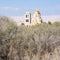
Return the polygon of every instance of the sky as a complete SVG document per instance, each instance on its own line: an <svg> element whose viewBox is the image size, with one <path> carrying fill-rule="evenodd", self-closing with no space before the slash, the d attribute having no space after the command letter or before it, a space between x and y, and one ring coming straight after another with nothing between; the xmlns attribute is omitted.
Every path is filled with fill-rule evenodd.
<svg viewBox="0 0 60 60"><path fill-rule="evenodd" d="M26 11L28 11L33 14L36 8L37 9L40 11L40 12L42 16L56 15L60 15L60 0L0 0L0 16L23 16L24 15Z"/></svg>

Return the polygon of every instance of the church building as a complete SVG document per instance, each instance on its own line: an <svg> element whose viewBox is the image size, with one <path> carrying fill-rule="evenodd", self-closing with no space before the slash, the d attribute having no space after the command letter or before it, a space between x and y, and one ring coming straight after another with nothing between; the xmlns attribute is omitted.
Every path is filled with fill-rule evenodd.
<svg viewBox="0 0 60 60"><path fill-rule="evenodd" d="M37 10L36 9L32 17L31 13L27 12L25 14L24 24L27 25L32 25L41 24L41 20L42 21L40 12Z"/></svg>

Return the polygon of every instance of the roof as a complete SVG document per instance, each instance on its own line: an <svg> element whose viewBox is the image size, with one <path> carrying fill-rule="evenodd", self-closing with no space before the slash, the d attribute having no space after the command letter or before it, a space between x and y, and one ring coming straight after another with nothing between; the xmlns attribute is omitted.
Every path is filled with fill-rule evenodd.
<svg viewBox="0 0 60 60"><path fill-rule="evenodd" d="M40 14L40 11L39 10L35 10L34 14L35 13Z"/></svg>

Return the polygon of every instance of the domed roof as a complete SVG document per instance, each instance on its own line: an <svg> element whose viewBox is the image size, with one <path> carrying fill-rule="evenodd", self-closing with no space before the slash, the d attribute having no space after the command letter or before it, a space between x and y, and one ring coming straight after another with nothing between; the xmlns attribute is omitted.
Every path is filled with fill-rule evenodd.
<svg viewBox="0 0 60 60"><path fill-rule="evenodd" d="M34 13L35 14L40 14L40 11L36 9Z"/></svg>

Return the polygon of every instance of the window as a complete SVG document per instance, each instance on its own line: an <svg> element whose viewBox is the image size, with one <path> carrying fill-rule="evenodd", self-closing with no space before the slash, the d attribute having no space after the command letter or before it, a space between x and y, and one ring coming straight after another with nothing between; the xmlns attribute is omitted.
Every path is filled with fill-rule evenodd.
<svg viewBox="0 0 60 60"><path fill-rule="evenodd" d="M26 15L26 18L30 17L28 16L30 15Z"/></svg>
<svg viewBox="0 0 60 60"><path fill-rule="evenodd" d="M26 21L27 22L29 22L28 18Z"/></svg>

